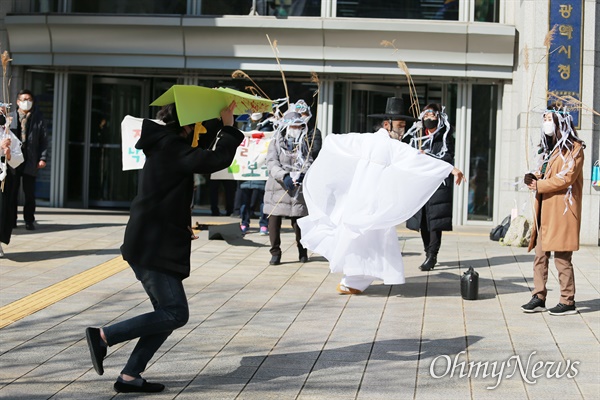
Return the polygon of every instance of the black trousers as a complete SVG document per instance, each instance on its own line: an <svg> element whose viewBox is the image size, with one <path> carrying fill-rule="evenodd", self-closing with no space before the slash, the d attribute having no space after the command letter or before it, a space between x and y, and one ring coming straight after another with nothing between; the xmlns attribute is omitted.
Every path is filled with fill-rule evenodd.
<svg viewBox="0 0 600 400"><path fill-rule="evenodd" d="M420 230L421 235L424 246L425 253L429 255L437 256L438 253L441 246L442 234L442 230L435 230L429 231L427 221L427 216L426 209L427 208L423 207L422 212L422 216Z"/></svg>
<svg viewBox="0 0 600 400"><path fill-rule="evenodd" d="M270 251L271 255L277 256L281 256L282 253L280 245L281 245L281 231L282 219L285 217L272 215L268 219L268 225L269 235L271 246ZM299 253L299 258L307 256L307 251L302 245L300 241L301 237L301 232L300 228L297 223L298 217L291 217L291 223L294 230L295 234L296 241Z"/></svg>
<svg viewBox="0 0 600 400"><path fill-rule="evenodd" d="M237 186L237 182L234 180L214 180L210 179L208 184L209 188L209 195L211 210L212 215L220 215L219 204L219 187L222 183L224 189L225 199L225 203L226 215L231 215L234 210L234 205Z"/></svg>
<svg viewBox="0 0 600 400"><path fill-rule="evenodd" d="M12 206L13 196L10 194L14 184L13 182L15 178L13 170L9 170L4 182L4 191L0 191L0 242L7 244L9 244L16 217L15 215L16 209Z"/></svg>
<svg viewBox="0 0 600 400"><path fill-rule="evenodd" d="M14 221L13 226L16 226L17 220L17 210L19 189L22 181L25 200L23 211L23 216L26 223L33 223L35 219L36 200L35 195L35 187L36 177L30 175L24 174L20 168L17 167L10 193L12 197L11 201L13 209Z"/></svg>

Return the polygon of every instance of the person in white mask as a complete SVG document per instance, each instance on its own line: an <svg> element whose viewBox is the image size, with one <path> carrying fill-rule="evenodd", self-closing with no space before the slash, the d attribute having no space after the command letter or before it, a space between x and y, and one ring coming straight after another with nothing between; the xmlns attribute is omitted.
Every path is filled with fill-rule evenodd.
<svg viewBox="0 0 600 400"><path fill-rule="evenodd" d="M22 142L22 151L25 161L15 169L15 178L10 192L13 196L12 203L14 210L14 218L13 225L17 228L17 209L19 188L22 182L25 201L22 209L26 230L34 230L36 201L35 196L35 183L38 170L46 167L47 149L47 141L46 124L40 111L35 108L35 101L32 92L28 90L21 90L18 94L16 103L18 108L15 112L11 112L10 117L11 122L10 127L11 132Z"/></svg>
<svg viewBox="0 0 600 400"><path fill-rule="evenodd" d="M308 261L307 251L300 242L301 232L297 222L299 218L307 215L308 211L304 200L302 184L304 176L313 160L310 150L310 144L307 138L307 125L301 114L294 111L288 111L277 123L277 128L269 145L267 156L267 164L269 173L265 189L263 213L268 216L268 229L270 240L271 265L280 265L282 254L280 232L283 217L290 217L292 226L295 232L298 251L298 260L303 263Z"/></svg>
<svg viewBox="0 0 600 400"><path fill-rule="evenodd" d="M574 269L571 261L573 252L579 249L580 230L582 215L583 173L585 143L578 137L573 123L573 119L567 109L551 104L544 114L542 124L539 157L535 172L526 174L523 181L535 194L534 211L534 222L528 250L536 249L533 265L533 283L532 298L528 303L521 306L522 311L529 313L546 311L547 284L549 260L552 252L560 286L560 296L558 305L547 310L550 315L563 315L576 314Z"/></svg>

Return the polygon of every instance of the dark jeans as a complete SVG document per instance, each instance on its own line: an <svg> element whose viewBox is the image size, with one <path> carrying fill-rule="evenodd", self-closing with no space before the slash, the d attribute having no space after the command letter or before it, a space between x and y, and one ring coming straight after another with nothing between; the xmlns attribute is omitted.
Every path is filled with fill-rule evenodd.
<svg viewBox="0 0 600 400"><path fill-rule="evenodd" d="M260 216L259 219L259 227L267 227L268 225L267 217L263 214L263 207L264 190L256 189L239 189L241 192L241 200L240 213L242 221L242 225L250 226L250 222L251 216L257 205L259 205Z"/></svg>
<svg viewBox="0 0 600 400"><path fill-rule="evenodd" d="M153 305L154 311L102 328L109 346L133 339L139 338L138 342L130 356L128 361L121 373L136 377L140 376L155 353L174 330L185 325L189 317L189 313L187 300L181 279L176 276L163 272L138 267L130 264L137 278L141 282Z"/></svg>
<svg viewBox="0 0 600 400"><path fill-rule="evenodd" d="M422 212L422 217L420 231L426 254L430 255L437 256L438 253L441 246L442 232L443 231L437 230L428 231L426 209L427 208L423 207Z"/></svg>
<svg viewBox="0 0 600 400"><path fill-rule="evenodd" d="M19 189L22 181L25 200L23 210L23 216L26 223L33 223L35 219L34 215L36 206L35 191L35 187L36 177L24 174L17 168L12 187L9 192L10 192L12 197L11 201L13 209L14 221L13 226L16 226L17 218L17 210Z"/></svg>
<svg viewBox="0 0 600 400"><path fill-rule="evenodd" d="M271 255L280 256L282 253L280 245L281 245L281 234L282 216L277 216L271 215L268 219L268 225L269 235L271 246L270 251ZM302 245L300 241L301 239L301 232L300 228L297 223L298 217L291 217L291 223L293 228L295 232L295 236L298 249L299 253L299 257L303 257L307 256L307 251Z"/></svg>

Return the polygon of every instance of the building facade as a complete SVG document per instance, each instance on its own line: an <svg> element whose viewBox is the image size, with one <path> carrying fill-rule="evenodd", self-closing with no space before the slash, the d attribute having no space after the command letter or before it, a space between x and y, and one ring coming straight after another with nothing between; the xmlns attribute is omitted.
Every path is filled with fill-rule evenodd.
<svg viewBox="0 0 600 400"><path fill-rule="evenodd" d="M400 96L410 102L406 65L421 106L431 102L442 102L456 130L456 166L464 171L470 184L454 189L454 225L484 224L494 226L515 208L530 216L531 199L527 190L517 182L530 167L546 103L549 77L548 48L544 43L552 21L553 0L369 0L231 0L143 0L0 0L0 42L12 54L11 98L22 88L31 88L46 118L51 136L50 165L38 179L37 194L40 203L58 207L128 207L137 189L137 171L121 171L120 123L125 115L151 117L157 110L148 104L173 84L194 84L211 87L225 86L246 90L255 83L231 75L241 69L271 98L301 98L313 105L313 118L323 134L372 131L373 125L367 115L383 111L387 97ZM589 107L600 111L599 34L594 25L600 13L600 4L594 0L580 0L580 61L571 72L580 74L579 99ZM581 241L596 244L600 235L600 195L591 182L592 165L599 157L598 117L588 110L581 110L578 123L580 135L586 143L585 188ZM209 201L203 194L198 202Z"/></svg>

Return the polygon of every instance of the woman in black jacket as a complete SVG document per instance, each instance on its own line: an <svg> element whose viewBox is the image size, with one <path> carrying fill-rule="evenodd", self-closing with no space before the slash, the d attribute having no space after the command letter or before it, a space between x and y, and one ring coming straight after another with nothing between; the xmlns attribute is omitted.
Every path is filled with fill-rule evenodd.
<svg viewBox="0 0 600 400"><path fill-rule="evenodd" d="M148 120L143 120L141 136L135 147L144 151L146 159L141 176L141 185L137 196L133 201L121 251L124 259L128 262L150 298L154 311L102 328L87 328L86 335L94 367L98 374L103 375L103 359L107 352L107 346L138 338L138 342L114 387L117 392L161 392L165 385L145 381L140 375L154 354L174 330L186 324L189 316L187 300L182 282L190 273L190 256L193 233L191 226L191 205L193 193L193 173L211 173L225 168L231 164L237 148L245 136L234 126L233 112L236 105L233 101L230 106L221 111L223 126L219 133L215 150L206 150L199 147L192 148L187 138L194 129L194 125L180 126L174 103L163 107L157 116L165 125Z"/></svg>
<svg viewBox="0 0 600 400"><path fill-rule="evenodd" d="M426 258L419 268L423 271L428 271L434 268L437 261L437 255L441 245L442 231L452 231L452 202L453 196L452 175L456 175L456 184L460 185L465 179L463 173L455 168L426 203L421 210L407 221L407 228L421 232ZM427 155L443 160L450 164L454 164L454 143L453 130L441 105L433 103L426 106L420 117L421 121L413 126L406 135L412 136L410 143L413 147L418 148Z"/></svg>

